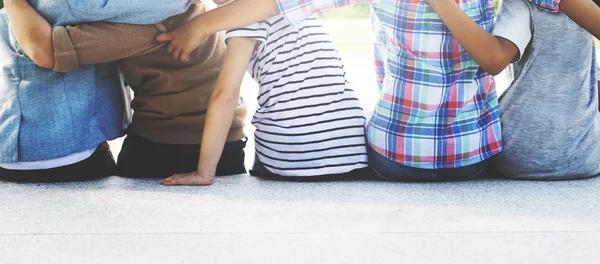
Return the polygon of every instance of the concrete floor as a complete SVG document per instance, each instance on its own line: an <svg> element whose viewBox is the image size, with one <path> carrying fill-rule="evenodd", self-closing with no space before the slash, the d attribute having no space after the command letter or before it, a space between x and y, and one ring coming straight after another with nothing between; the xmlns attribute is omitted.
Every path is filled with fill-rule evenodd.
<svg viewBox="0 0 600 264"><path fill-rule="evenodd" d="M50 184L0 184L0 263L323 263L598 263L600 254L600 179L565 182L517 182L498 180L486 180L458 183L416 184L392 183L363 179L340 182L305 183L268 181L243 175L218 178L214 186L207 188L182 187L168 188L159 186L157 180L133 180L114 177L86 183Z"/></svg>

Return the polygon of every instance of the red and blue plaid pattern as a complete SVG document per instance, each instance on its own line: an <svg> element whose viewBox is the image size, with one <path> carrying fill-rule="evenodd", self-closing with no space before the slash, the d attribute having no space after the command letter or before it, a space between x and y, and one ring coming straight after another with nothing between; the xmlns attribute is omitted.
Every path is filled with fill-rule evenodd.
<svg viewBox="0 0 600 264"><path fill-rule="evenodd" d="M488 159L501 151L501 133L498 109L498 102L493 77L481 70L479 66L463 49L445 26L437 14L425 0L278 0L281 13L293 24L319 11L359 3L372 3L372 19L375 35L375 63L381 97L367 126L367 136L370 144L378 153L404 165L418 168L431 169L464 167ZM491 31L494 17L494 0L456 0L468 16L485 29Z"/></svg>
<svg viewBox="0 0 600 264"><path fill-rule="evenodd" d="M534 4L543 10L551 12L558 12L559 10L559 8L560 0L531 0Z"/></svg>

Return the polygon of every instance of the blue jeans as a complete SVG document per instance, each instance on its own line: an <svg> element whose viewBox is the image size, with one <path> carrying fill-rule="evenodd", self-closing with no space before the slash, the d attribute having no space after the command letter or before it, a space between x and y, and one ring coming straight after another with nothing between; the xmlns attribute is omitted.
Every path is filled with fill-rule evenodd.
<svg viewBox="0 0 600 264"><path fill-rule="evenodd" d="M394 181L417 182L450 181L461 181L474 179L483 177L487 166L487 160L473 165L459 168L439 169L420 169L402 165L393 161L378 153L370 147L368 147L369 157L370 163L375 175L383 179Z"/></svg>

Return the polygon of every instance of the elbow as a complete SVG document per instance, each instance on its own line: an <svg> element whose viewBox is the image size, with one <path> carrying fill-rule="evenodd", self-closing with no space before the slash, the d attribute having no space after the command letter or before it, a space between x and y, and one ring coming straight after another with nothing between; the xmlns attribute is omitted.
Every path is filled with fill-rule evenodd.
<svg viewBox="0 0 600 264"><path fill-rule="evenodd" d="M511 51L507 51L503 48L499 48L498 50L488 52L481 62L480 65L486 72L492 75L497 75L503 72L517 54Z"/></svg>
<svg viewBox="0 0 600 264"><path fill-rule="evenodd" d="M51 69L55 66L55 62L53 54L48 54L48 52L40 51L32 51L29 56L32 61L38 66L44 68Z"/></svg>
<svg viewBox="0 0 600 264"><path fill-rule="evenodd" d="M510 62L511 61L506 61L506 58L500 54L497 56L491 56L486 60L484 62L480 63L480 66L488 73L492 75L497 75L504 71Z"/></svg>
<svg viewBox="0 0 600 264"><path fill-rule="evenodd" d="M490 64L483 66L482 64L482 68L488 73L492 75L499 75L505 69L507 65L502 66L504 65L499 64L495 63L497 64Z"/></svg>

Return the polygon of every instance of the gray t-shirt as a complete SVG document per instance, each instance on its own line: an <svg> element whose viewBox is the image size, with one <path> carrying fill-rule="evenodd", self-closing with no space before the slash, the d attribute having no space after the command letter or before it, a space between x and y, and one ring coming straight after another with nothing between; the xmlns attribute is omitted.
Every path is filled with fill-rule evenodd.
<svg viewBox="0 0 600 264"><path fill-rule="evenodd" d="M512 70L514 79L507 91L500 99L500 106L504 151L493 159L493 165L502 175L515 179L557 180L591 177L600 174L600 114L598 110L598 98L595 49L593 37L562 13L551 13L543 11L524 0L505 0L498 17L493 34L511 41L518 47L519 53L515 58Z"/></svg>

